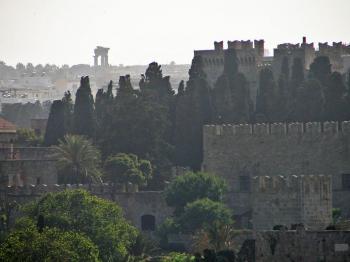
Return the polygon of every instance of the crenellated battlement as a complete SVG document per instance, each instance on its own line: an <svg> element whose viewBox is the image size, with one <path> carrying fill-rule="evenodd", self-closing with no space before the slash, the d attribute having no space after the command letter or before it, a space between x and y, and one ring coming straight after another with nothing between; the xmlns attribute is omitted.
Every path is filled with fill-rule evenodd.
<svg viewBox="0 0 350 262"><path fill-rule="evenodd" d="M12 186L2 187L1 190L4 193L10 196L32 197L36 196L40 196L47 193L63 191L67 189L83 189L88 191L93 194L98 195L118 193L134 193L138 192L138 186L133 184L129 183L125 185L121 184L116 184L116 185L104 183L105 184L64 184L60 185L58 184L50 185L42 184L38 185L16 186Z"/></svg>
<svg viewBox="0 0 350 262"><path fill-rule="evenodd" d="M317 193L326 194L331 194L331 189L332 177L329 175L292 175L290 176L257 176L252 178L252 184L253 192L258 193L282 193L293 192L297 193L303 190L307 193L312 193L319 194Z"/></svg>
<svg viewBox="0 0 350 262"><path fill-rule="evenodd" d="M229 124L217 125L204 125L204 133L208 135L226 136L237 135L237 136L244 135L253 135L257 136L272 135L286 135L319 134L336 134L341 133L346 134L350 134L350 121L346 121L342 122L314 122L302 123L298 122L290 123L278 123L244 124L233 125Z"/></svg>

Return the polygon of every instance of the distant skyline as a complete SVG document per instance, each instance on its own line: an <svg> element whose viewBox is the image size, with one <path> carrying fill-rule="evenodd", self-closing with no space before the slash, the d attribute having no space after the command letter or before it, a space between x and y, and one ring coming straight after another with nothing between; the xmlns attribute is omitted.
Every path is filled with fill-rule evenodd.
<svg viewBox="0 0 350 262"><path fill-rule="evenodd" d="M310 42L350 42L350 0L296 0L292 1L282 0L253 0L247 1L225 0L208 1L192 0L150 0L146 1L126 0L0 0L0 60L14 67L18 62L38 64L93 64L93 49L98 45L109 47L109 63L115 65L122 64L126 65L147 64L155 60L163 65L174 61L178 64L190 64L195 49L212 49L214 41L224 41L226 46L228 40L244 40L265 39L265 46L272 56L272 50L277 44L286 42L299 43L304 35Z"/></svg>

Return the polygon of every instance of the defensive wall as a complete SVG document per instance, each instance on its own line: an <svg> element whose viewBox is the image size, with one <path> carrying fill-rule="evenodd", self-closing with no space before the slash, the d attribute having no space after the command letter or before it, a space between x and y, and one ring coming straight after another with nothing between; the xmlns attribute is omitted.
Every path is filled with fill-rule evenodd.
<svg viewBox="0 0 350 262"><path fill-rule="evenodd" d="M23 204L36 199L47 193L56 192L60 192L67 189L69 190L76 189L84 189L97 196L117 203L121 207L126 218L135 226L141 230L149 232L153 232L159 224L160 224L168 217L172 215L173 209L167 206L163 195L161 191L138 191L137 186L129 184L125 187L121 185L101 184L95 184L87 185L83 184L73 185L63 185L51 184L53 185L39 184L41 185L14 186L2 187L0 190L1 201L5 201L9 203L14 202L14 201L19 204Z"/></svg>
<svg viewBox="0 0 350 262"><path fill-rule="evenodd" d="M312 123L292 123L221 125L205 125L203 132L203 161L202 170L215 174L227 180L230 186L229 203L237 215L241 216L245 214L249 220L252 204L252 196L250 178L257 176L276 176L281 175L286 176L308 174L327 174L332 175L333 206L341 208L343 216L350 217L350 206L348 205L350 198L350 122L328 122L320 123L314 122Z"/></svg>
<svg viewBox="0 0 350 262"><path fill-rule="evenodd" d="M254 177L252 180L252 223L254 229L259 230L273 229L274 226L281 225L291 228L291 225L298 224L303 224L306 228L314 230L324 229L332 223L332 201L331 176L318 175L298 176L293 175L288 177L280 176L269 177L265 176Z"/></svg>
<svg viewBox="0 0 350 262"><path fill-rule="evenodd" d="M4 185L23 186L27 184L53 184L57 183L57 173L56 166L55 151L53 148L43 147L9 147L5 148L0 148L0 170L1 184Z"/></svg>
<svg viewBox="0 0 350 262"><path fill-rule="evenodd" d="M350 231L306 231L302 228L298 228L297 230L285 231L261 231L255 232L254 242L255 244L255 255L255 259L251 260L257 262L314 262L324 261L339 262L350 261L350 251L349 247L350 243Z"/></svg>

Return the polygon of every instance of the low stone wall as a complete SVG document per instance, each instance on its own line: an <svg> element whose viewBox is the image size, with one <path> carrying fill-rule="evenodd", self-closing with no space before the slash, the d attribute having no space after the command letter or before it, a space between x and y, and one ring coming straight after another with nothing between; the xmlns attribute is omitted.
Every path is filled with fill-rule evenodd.
<svg viewBox="0 0 350 262"><path fill-rule="evenodd" d="M302 229L290 231L260 231L255 233L255 262L262 262L317 262L321 261L338 262L350 261L350 251L349 247L350 243L350 231L306 231Z"/></svg>
<svg viewBox="0 0 350 262"><path fill-rule="evenodd" d="M15 202L19 204L24 204L34 200L49 192L59 192L68 189L84 189L99 197L116 202L121 207L126 218L136 227L141 230L148 231L151 233L168 217L172 215L173 209L167 206L162 191L143 191L137 192L136 188L128 185L129 192L124 192L125 188L119 185L115 186L106 184L100 184L96 185L34 185L19 187L5 187L0 190L1 201ZM153 228L149 221L144 220L145 217L151 218L151 223L154 223L154 229L150 230L149 227Z"/></svg>

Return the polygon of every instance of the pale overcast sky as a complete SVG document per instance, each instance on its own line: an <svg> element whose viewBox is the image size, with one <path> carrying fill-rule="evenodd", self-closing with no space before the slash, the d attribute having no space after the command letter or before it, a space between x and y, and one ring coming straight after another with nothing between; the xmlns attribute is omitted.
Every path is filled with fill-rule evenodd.
<svg viewBox="0 0 350 262"><path fill-rule="evenodd" d="M0 59L11 65L21 62L45 63L67 64L71 65L81 63L93 64L93 48L98 45L110 47L109 62L114 65L147 64L154 60L165 64L173 60L177 63L190 63L194 49L212 49L214 40L265 39L266 46L270 49L282 42L300 42L304 34L310 42L338 41L350 42L350 0L217 0L213 1L203 0L98 0L0 0Z"/></svg>

